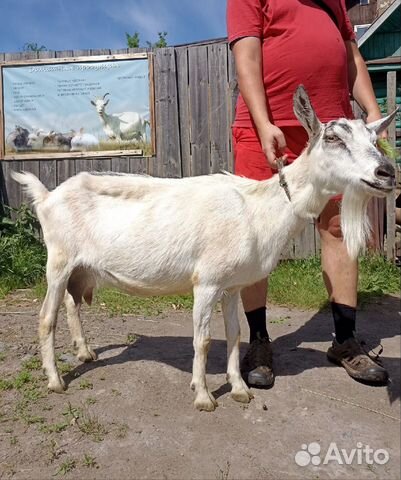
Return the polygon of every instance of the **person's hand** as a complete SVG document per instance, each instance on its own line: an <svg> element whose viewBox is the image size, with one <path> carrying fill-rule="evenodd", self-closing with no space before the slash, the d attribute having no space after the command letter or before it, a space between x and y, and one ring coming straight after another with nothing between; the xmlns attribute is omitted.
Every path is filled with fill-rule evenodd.
<svg viewBox="0 0 401 480"><path fill-rule="evenodd" d="M283 157L282 153L286 147L286 143L284 135L282 131L278 127L274 125L269 123L264 126L263 129L259 129L258 132L260 138L263 151L265 153L268 163L272 168L277 169L277 161L280 157L285 164L287 157L285 154Z"/></svg>

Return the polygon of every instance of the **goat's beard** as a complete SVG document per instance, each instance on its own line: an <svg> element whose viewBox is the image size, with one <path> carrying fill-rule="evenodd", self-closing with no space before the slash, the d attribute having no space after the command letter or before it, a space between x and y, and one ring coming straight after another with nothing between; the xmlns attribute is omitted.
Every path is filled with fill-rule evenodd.
<svg viewBox="0 0 401 480"><path fill-rule="evenodd" d="M370 223L367 211L367 207L371 196L364 192L357 192L349 185L345 190L343 195L341 207L341 227L344 240L349 255L352 259L356 259L360 251L364 251L371 234L371 230Z"/></svg>

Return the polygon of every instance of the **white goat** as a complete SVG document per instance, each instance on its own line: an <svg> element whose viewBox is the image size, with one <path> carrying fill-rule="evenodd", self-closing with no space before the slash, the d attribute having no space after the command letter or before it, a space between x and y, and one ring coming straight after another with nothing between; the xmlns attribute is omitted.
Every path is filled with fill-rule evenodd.
<svg viewBox="0 0 401 480"><path fill-rule="evenodd" d="M103 126L103 130L110 139L116 139L120 141L124 140L141 139L145 139L146 135L146 123L142 117L137 112L127 112L108 114L106 113L105 108L108 104L110 100L105 100L106 96L110 93L106 93L102 98L98 98L94 100L91 100L91 104L95 106Z"/></svg>
<svg viewBox="0 0 401 480"><path fill-rule="evenodd" d="M106 283L134 295L160 295L194 291L194 352L192 387L195 391L195 406L201 410L213 411L217 404L206 384L205 368L210 341L210 321L215 303L221 299L226 330L228 359L227 378L231 384L233 399L248 403L253 396L241 377L239 366L240 330L237 309L240 289L267 276L275 266L286 243L305 226L309 218L318 216L331 196L343 192L342 225L349 252L354 258L364 244L367 233L366 204L370 196L383 196L394 188L394 167L375 147L376 134L388 126L396 113L367 126L360 120L340 120L321 125L303 88L299 87L294 97L294 112L309 133L310 143L296 162L283 169L291 198L287 198L277 177L260 182L224 174L182 179L163 179L134 175L102 175L82 173L68 180L50 193L33 174L13 173L14 178L25 187L34 201L48 251L47 275L48 289L40 314L39 332L44 367L49 379L48 388L60 393L66 388L55 364L54 341L57 312L64 297L73 341L78 350L78 358L84 362L97 357L85 340L79 315L82 298L91 303L93 289L100 283Z"/></svg>

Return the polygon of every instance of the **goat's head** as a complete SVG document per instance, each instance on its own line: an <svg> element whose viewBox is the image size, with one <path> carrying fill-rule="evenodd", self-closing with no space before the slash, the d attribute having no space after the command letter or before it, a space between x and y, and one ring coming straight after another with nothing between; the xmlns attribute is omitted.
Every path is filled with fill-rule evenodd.
<svg viewBox="0 0 401 480"><path fill-rule="evenodd" d="M327 194L343 193L341 209L341 225L344 238L350 256L355 258L360 250L364 248L370 233L370 228L367 213L367 204L372 196L383 197L395 188L395 170L390 160L379 151L376 146L377 136L387 128L396 116L397 110L385 117L367 125L361 120L350 120L343 118L323 124L319 120L312 106L309 98L303 86L299 86L294 96L294 113L307 131L309 136L309 143L306 154L310 156L310 179L323 191Z"/></svg>
<svg viewBox="0 0 401 480"><path fill-rule="evenodd" d="M397 110L385 117L370 124L366 124L361 120L348 120L344 118L323 124L319 120L304 88L299 86L294 96L294 113L307 131L309 136L308 153L312 155L312 168L317 177L321 179L325 187L335 193L342 193L350 187L373 196L384 196L395 188L395 171L389 159L382 154L376 147L377 135L386 129L395 117Z"/></svg>
<svg viewBox="0 0 401 480"><path fill-rule="evenodd" d="M99 114L103 114L105 112L105 108L109 102L109 99L105 99L107 95L111 95L108 93L106 93L103 97L99 97L94 100L91 100L91 104L96 107L96 109Z"/></svg>

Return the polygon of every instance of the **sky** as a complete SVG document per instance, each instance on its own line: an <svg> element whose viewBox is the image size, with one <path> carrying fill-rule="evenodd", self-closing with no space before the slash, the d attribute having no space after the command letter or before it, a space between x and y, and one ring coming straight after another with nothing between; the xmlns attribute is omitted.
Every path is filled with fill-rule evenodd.
<svg viewBox="0 0 401 480"><path fill-rule="evenodd" d="M36 43L40 46L44 45L49 50L115 49L127 47L125 33L139 32L142 46L146 46L146 41L156 42L158 38L158 32L166 30L168 44L173 45L217 38L226 36L225 16L226 0L0 0L0 52L20 52L26 43Z"/></svg>

